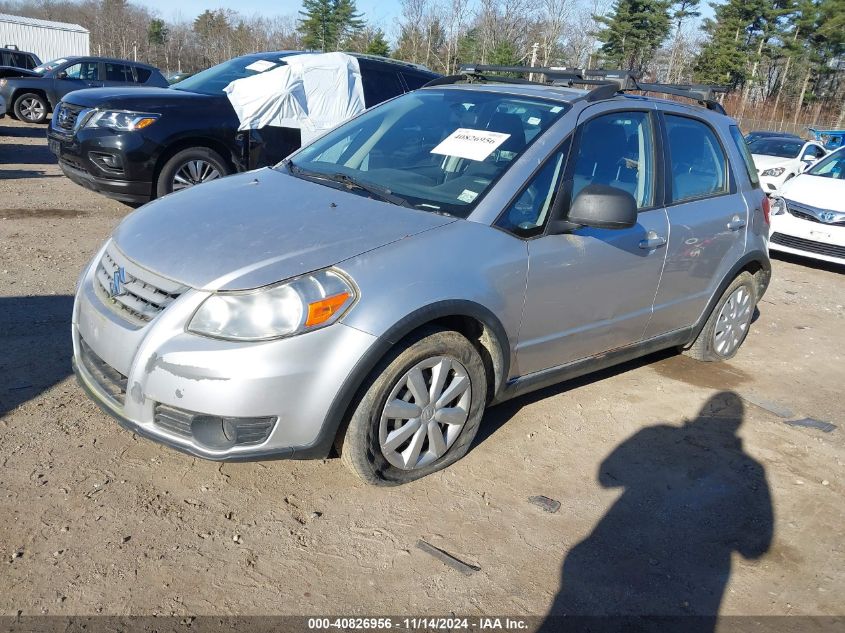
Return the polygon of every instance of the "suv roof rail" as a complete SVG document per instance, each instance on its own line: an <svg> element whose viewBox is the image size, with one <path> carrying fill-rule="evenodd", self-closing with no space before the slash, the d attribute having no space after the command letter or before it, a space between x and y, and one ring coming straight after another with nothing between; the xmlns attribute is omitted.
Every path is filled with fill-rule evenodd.
<svg viewBox="0 0 845 633"><path fill-rule="evenodd" d="M640 82L640 74L630 71L599 69L583 69L563 67L543 67L464 64L460 68L461 73L435 80L427 85L440 85L454 83L463 80L497 81L505 83L536 83L544 85L570 86L574 85L595 86L584 98L591 102L609 99L621 92L632 91L650 92L682 97L694 100L708 109L723 114L727 114L716 98L716 93L727 93L727 87L703 84L669 84ZM510 77L489 76L481 73L502 73L504 72L523 74L543 74L547 79L543 83Z"/></svg>

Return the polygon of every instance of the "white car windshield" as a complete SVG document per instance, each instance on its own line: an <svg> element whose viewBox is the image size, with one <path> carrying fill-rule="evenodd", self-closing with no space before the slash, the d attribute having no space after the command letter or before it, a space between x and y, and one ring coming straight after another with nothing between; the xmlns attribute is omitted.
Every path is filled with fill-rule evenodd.
<svg viewBox="0 0 845 633"><path fill-rule="evenodd" d="M804 173L811 175L828 178L845 180L845 150L840 149L817 163Z"/></svg>
<svg viewBox="0 0 845 633"><path fill-rule="evenodd" d="M293 175L377 197L390 202L428 211L466 217L498 178L511 166L522 152L570 107L565 103L492 92L448 89L428 89L404 95L375 108L328 133L283 163Z"/></svg>
<svg viewBox="0 0 845 633"><path fill-rule="evenodd" d="M766 155L784 158L794 158L798 156L804 144L802 140L794 140L770 137L755 140L747 145L752 154Z"/></svg>

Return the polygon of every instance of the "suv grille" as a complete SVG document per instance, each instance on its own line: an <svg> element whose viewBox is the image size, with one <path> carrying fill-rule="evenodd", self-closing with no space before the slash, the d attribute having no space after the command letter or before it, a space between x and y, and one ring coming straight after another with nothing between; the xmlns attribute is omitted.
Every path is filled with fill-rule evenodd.
<svg viewBox="0 0 845 633"><path fill-rule="evenodd" d="M806 239L778 233L773 233L770 239L771 242L787 247L827 256L841 258L845 259L845 247Z"/></svg>
<svg viewBox="0 0 845 633"><path fill-rule="evenodd" d="M787 209L789 213L795 217L805 220L830 226L845 226L845 219L840 221L831 223L823 222L815 215L813 213L814 208L809 207L789 201L787 203Z"/></svg>
<svg viewBox="0 0 845 633"><path fill-rule="evenodd" d="M88 345L84 340L80 338L80 358L85 369L112 401L121 406L124 402L128 378L113 368L100 358Z"/></svg>
<svg viewBox="0 0 845 633"><path fill-rule="evenodd" d="M53 128L71 135L75 130L79 115L83 107L60 102L59 106L54 113L52 120L52 124Z"/></svg>
<svg viewBox="0 0 845 633"><path fill-rule="evenodd" d="M104 303L127 320L136 325L143 326L154 318L185 291L185 287L147 271L141 268L120 254L114 246L110 245L105 252L96 270L95 290Z"/></svg>

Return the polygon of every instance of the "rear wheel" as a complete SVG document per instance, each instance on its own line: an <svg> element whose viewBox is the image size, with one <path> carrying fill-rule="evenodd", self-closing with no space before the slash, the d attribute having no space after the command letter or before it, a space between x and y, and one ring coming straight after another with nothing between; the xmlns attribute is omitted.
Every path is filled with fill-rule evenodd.
<svg viewBox="0 0 845 633"><path fill-rule="evenodd" d="M47 118L49 107L46 100L43 96L32 93L27 93L18 97L15 102L13 107L15 116L19 119L29 123L38 124L43 123Z"/></svg>
<svg viewBox="0 0 845 633"><path fill-rule="evenodd" d="M753 276L747 272L742 272L726 289L699 335L690 348L683 351L686 355L701 361L716 361L730 359L735 355L748 334L756 305L757 299L757 289Z"/></svg>
<svg viewBox="0 0 845 633"><path fill-rule="evenodd" d="M206 147L196 147L183 150L177 153L166 162L160 171L156 185L156 196L160 197L172 192L181 190L199 184L215 180L229 174L230 170L224 159L216 152Z"/></svg>
<svg viewBox="0 0 845 633"><path fill-rule="evenodd" d="M487 380L482 358L470 341L456 331L428 329L422 331L391 353L371 374L338 449L343 463L365 482L377 485L395 485L412 481L448 466L466 454L477 431L486 403Z"/></svg>

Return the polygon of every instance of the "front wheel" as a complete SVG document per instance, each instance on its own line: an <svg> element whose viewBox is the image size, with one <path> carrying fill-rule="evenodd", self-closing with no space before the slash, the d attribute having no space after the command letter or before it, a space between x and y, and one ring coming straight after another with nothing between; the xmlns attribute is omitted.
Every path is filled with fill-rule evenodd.
<svg viewBox="0 0 845 633"><path fill-rule="evenodd" d="M156 196L160 197L198 184L215 180L229 174L230 170L224 159L216 152L206 147L196 147L182 150L174 155L165 163L160 172L156 184Z"/></svg>
<svg viewBox="0 0 845 633"><path fill-rule="evenodd" d="M749 332L757 301L757 288L753 276L747 272L743 272L735 278L725 291L692 346L683 353L699 361L717 361L730 359L736 354Z"/></svg>
<svg viewBox="0 0 845 633"><path fill-rule="evenodd" d="M49 111L49 107L46 100L43 96L32 93L28 93L22 95L16 99L13 109L15 115L18 119L29 123L40 124L46 120Z"/></svg>
<svg viewBox="0 0 845 633"><path fill-rule="evenodd" d="M470 341L456 331L428 329L420 332L388 355L370 375L338 449L343 463L365 482L376 485L395 485L412 481L446 467L464 456L477 432L486 404L487 379L482 358Z"/></svg>

